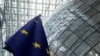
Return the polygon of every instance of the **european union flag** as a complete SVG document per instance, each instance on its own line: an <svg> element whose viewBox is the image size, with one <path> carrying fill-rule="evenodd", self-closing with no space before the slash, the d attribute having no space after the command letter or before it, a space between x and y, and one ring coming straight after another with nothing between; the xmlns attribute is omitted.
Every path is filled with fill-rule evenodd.
<svg viewBox="0 0 100 56"><path fill-rule="evenodd" d="M40 17L41 16L37 16L31 20L20 29L10 38L6 41L6 45L4 49L5 49L11 52L11 54L12 52L14 56L50 56L50 51L49 50L47 41L45 33L43 27Z"/></svg>

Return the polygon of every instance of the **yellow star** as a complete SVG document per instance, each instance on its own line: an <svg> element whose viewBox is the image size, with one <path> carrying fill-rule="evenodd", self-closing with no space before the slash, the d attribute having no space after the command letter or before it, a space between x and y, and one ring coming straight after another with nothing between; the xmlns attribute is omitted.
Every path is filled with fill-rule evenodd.
<svg viewBox="0 0 100 56"><path fill-rule="evenodd" d="M50 53L49 49L46 48L46 51L49 56L50 54Z"/></svg>
<svg viewBox="0 0 100 56"><path fill-rule="evenodd" d="M26 34L24 35L28 35L28 32L27 31L23 29L22 31L21 29L21 33Z"/></svg>
<svg viewBox="0 0 100 56"><path fill-rule="evenodd" d="M33 46L36 48L40 48L41 45L39 43L35 42L34 44L33 42Z"/></svg>

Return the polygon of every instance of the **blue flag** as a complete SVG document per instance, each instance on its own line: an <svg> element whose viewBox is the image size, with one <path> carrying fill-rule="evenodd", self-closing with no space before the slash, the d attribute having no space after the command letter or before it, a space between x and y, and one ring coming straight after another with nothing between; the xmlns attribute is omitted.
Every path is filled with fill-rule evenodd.
<svg viewBox="0 0 100 56"><path fill-rule="evenodd" d="M3 48L5 49L12 53L13 53L14 56L50 56L50 52L48 46L47 40L46 37L42 24L40 17L41 16L37 16L31 20L20 29L10 38L6 41L6 46Z"/></svg>

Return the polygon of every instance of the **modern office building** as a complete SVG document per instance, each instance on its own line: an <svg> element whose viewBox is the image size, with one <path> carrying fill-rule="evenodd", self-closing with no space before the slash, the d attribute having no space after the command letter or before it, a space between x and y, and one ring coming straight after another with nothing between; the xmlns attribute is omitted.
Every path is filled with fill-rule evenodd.
<svg viewBox="0 0 100 56"><path fill-rule="evenodd" d="M43 15L42 16L41 18L42 18L44 29L45 30L49 45L51 53L51 56L100 56L100 0L0 0L0 56L13 56L12 54L2 49L3 46L5 46L4 42L20 28L32 18L39 14Z"/></svg>

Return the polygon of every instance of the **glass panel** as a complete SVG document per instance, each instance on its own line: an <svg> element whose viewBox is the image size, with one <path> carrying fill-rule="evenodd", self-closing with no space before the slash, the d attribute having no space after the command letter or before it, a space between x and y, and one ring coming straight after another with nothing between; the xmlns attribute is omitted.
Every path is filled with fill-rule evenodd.
<svg viewBox="0 0 100 56"><path fill-rule="evenodd" d="M90 48L88 45L83 42L75 51L75 53L79 56L83 56Z"/></svg>
<svg viewBox="0 0 100 56"><path fill-rule="evenodd" d="M74 32L81 38L83 34L87 32L90 28L90 26L86 23L83 24Z"/></svg>
<svg viewBox="0 0 100 56"><path fill-rule="evenodd" d="M72 45L78 38L75 34L72 34L66 41L64 44L66 47L71 47Z"/></svg>
<svg viewBox="0 0 100 56"><path fill-rule="evenodd" d="M84 41L86 42L92 47L93 46L100 41L100 33L96 32L95 32L90 36L89 37L89 38Z"/></svg>
<svg viewBox="0 0 100 56"><path fill-rule="evenodd" d="M83 22L81 19L77 19L73 24L69 26L69 30L70 29L73 31L79 27Z"/></svg>
<svg viewBox="0 0 100 56"><path fill-rule="evenodd" d="M99 54L100 52L100 41L94 48Z"/></svg>
<svg viewBox="0 0 100 56"><path fill-rule="evenodd" d="M99 56L100 54L96 53L94 50L90 50L86 55L83 56Z"/></svg>

